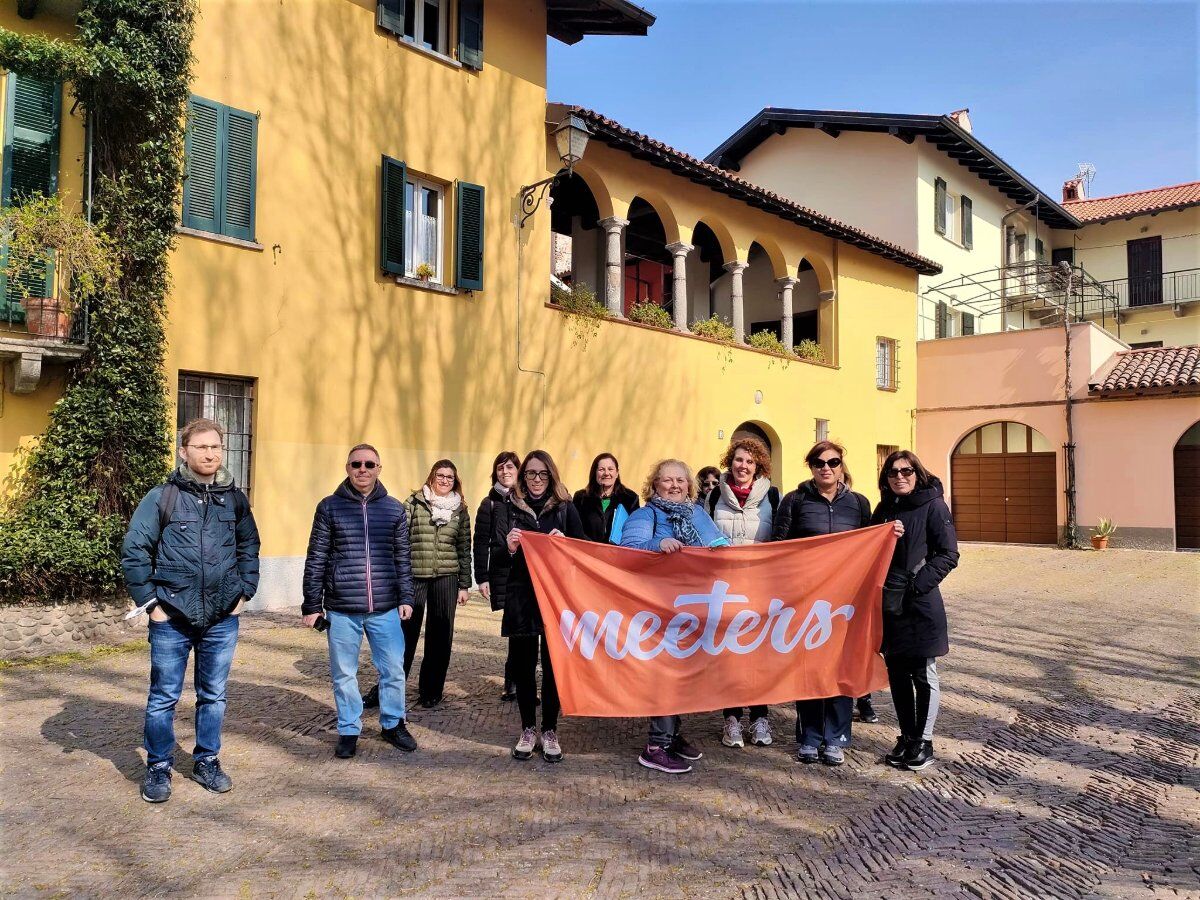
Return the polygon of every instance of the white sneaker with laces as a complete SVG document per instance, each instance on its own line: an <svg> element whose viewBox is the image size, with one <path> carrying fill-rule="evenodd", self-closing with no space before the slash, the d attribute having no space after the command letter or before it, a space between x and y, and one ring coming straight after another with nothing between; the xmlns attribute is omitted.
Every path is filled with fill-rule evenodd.
<svg viewBox="0 0 1200 900"><path fill-rule="evenodd" d="M541 742L543 757L546 762L560 762L563 758L563 753L555 732L554 730L545 730L541 736Z"/></svg>
<svg viewBox="0 0 1200 900"><path fill-rule="evenodd" d="M768 719L765 717L761 717L754 720L751 725L751 744L761 746L767 746L773 743L773 738Z"/></svg>
<svg viewBox="0 0 1200 900"><path fill-rule="evenodd" d="M723 733L722 742L725 746L733 748L744 748L743 730L739 718L732 716L726 716Z"/></svg>
<svg viewBox="0 0 1200 900"><path fill-rule="evenodd" d="M515 759L522 760L527 760L531 758L538 744L538 734L535 728L525 728L521 734L512 751L512 755Z"/></svg>

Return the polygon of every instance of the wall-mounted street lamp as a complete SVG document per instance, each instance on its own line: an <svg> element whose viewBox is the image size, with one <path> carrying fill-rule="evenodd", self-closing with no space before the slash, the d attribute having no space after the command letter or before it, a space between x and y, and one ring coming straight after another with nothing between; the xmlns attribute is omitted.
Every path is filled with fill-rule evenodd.
<svg viewBox="0 0 1200 900"><path fill-rule="evenodd" d="M550 177L521 188L521 199L522 215L519 222L519 227L523 228L526 221L537 211L553 183L565 174L571 176L574 166L582 159L589 139L593 134L581 117L568 114L553 131L563 168Z"/></svg>

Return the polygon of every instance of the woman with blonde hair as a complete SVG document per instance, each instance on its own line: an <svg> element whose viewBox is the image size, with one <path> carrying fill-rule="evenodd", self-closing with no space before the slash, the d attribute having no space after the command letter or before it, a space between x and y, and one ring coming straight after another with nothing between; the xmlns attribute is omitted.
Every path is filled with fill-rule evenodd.
<svg viewBox="0 0 1200 900"><path fill-rule="evenodd" d="M689 467L678 459L665 459L655 465L644 484L642 495L646 505L632 513L622 529L621 546L671 554L685 547L716 547L729 545L729 540L720 531L706 512L695 504L696 484ZM683 774L692 770L690 762L702 758L702 752L680 735L680 715L651 717L648 742L638 760L642 766L671 774Z"/></svg>

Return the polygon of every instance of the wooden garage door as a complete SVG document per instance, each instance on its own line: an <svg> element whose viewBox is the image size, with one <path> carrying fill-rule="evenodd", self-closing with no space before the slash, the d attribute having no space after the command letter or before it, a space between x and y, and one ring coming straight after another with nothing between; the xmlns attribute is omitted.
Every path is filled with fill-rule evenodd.
<svg viewBox="0 0 1200 900"><path fill-rule="evenodd" d="M1176 548L1200 549L1200 445L1189 445L1181 443L1174 448L1174 481L1176 529Z"/></svg>
<svg viewBox="0 0 1200 900"><path fill-rule="evenodd" d="M952 513L959 539L972 541L1055 544L1058 540L1056 458L1053 451L1031 452L1035 434L1019 423L998 423L975 432L962 442L951 460ZM990 452L1016 450L1022 452ZM1045 442L1037 435L1039 444Z"/></svg>

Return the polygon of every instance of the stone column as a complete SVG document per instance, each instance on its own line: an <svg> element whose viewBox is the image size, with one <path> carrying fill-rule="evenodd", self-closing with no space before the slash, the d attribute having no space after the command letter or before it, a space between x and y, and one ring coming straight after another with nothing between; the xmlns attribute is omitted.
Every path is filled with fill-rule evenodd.
<svg viewBox="0 0 1200 900"><path fill-rule="evenodd" d="M734 261L724 264L724 269L731 274L731 284L730 291L731 295L732 319L735 341L739 343L745 343L745 332L743 290L743 274L748 266L748 262Z"/></svg>
<svg viewBox="0 0 1200 900"><path fill-rule="evenodd" d="M673 303L675 327L678 331L687 333L688 329L688 303L686 269L687 255L695 248L691 245L680 241L666 245L665 249L673 255Z"/></svg>
<svg viewBox="0 0 1200 900"><path fill-rule="evenodd" d="M777 282L780 288L781 304L781 328L782 342L790 353L794 345L793 290L799 279L788 277L780 278Z"/></svg>
<svg viewBox="0 0 1200 900"><path fill-rule="evenodd" d="M620 318L624 316L622 298L624 259L623 261L622 238L624 229L628 226L629 221L618 217L610 217L599 220L598 224L604 229L606 236L605 277L605 302L611 316Z"/></svg>

